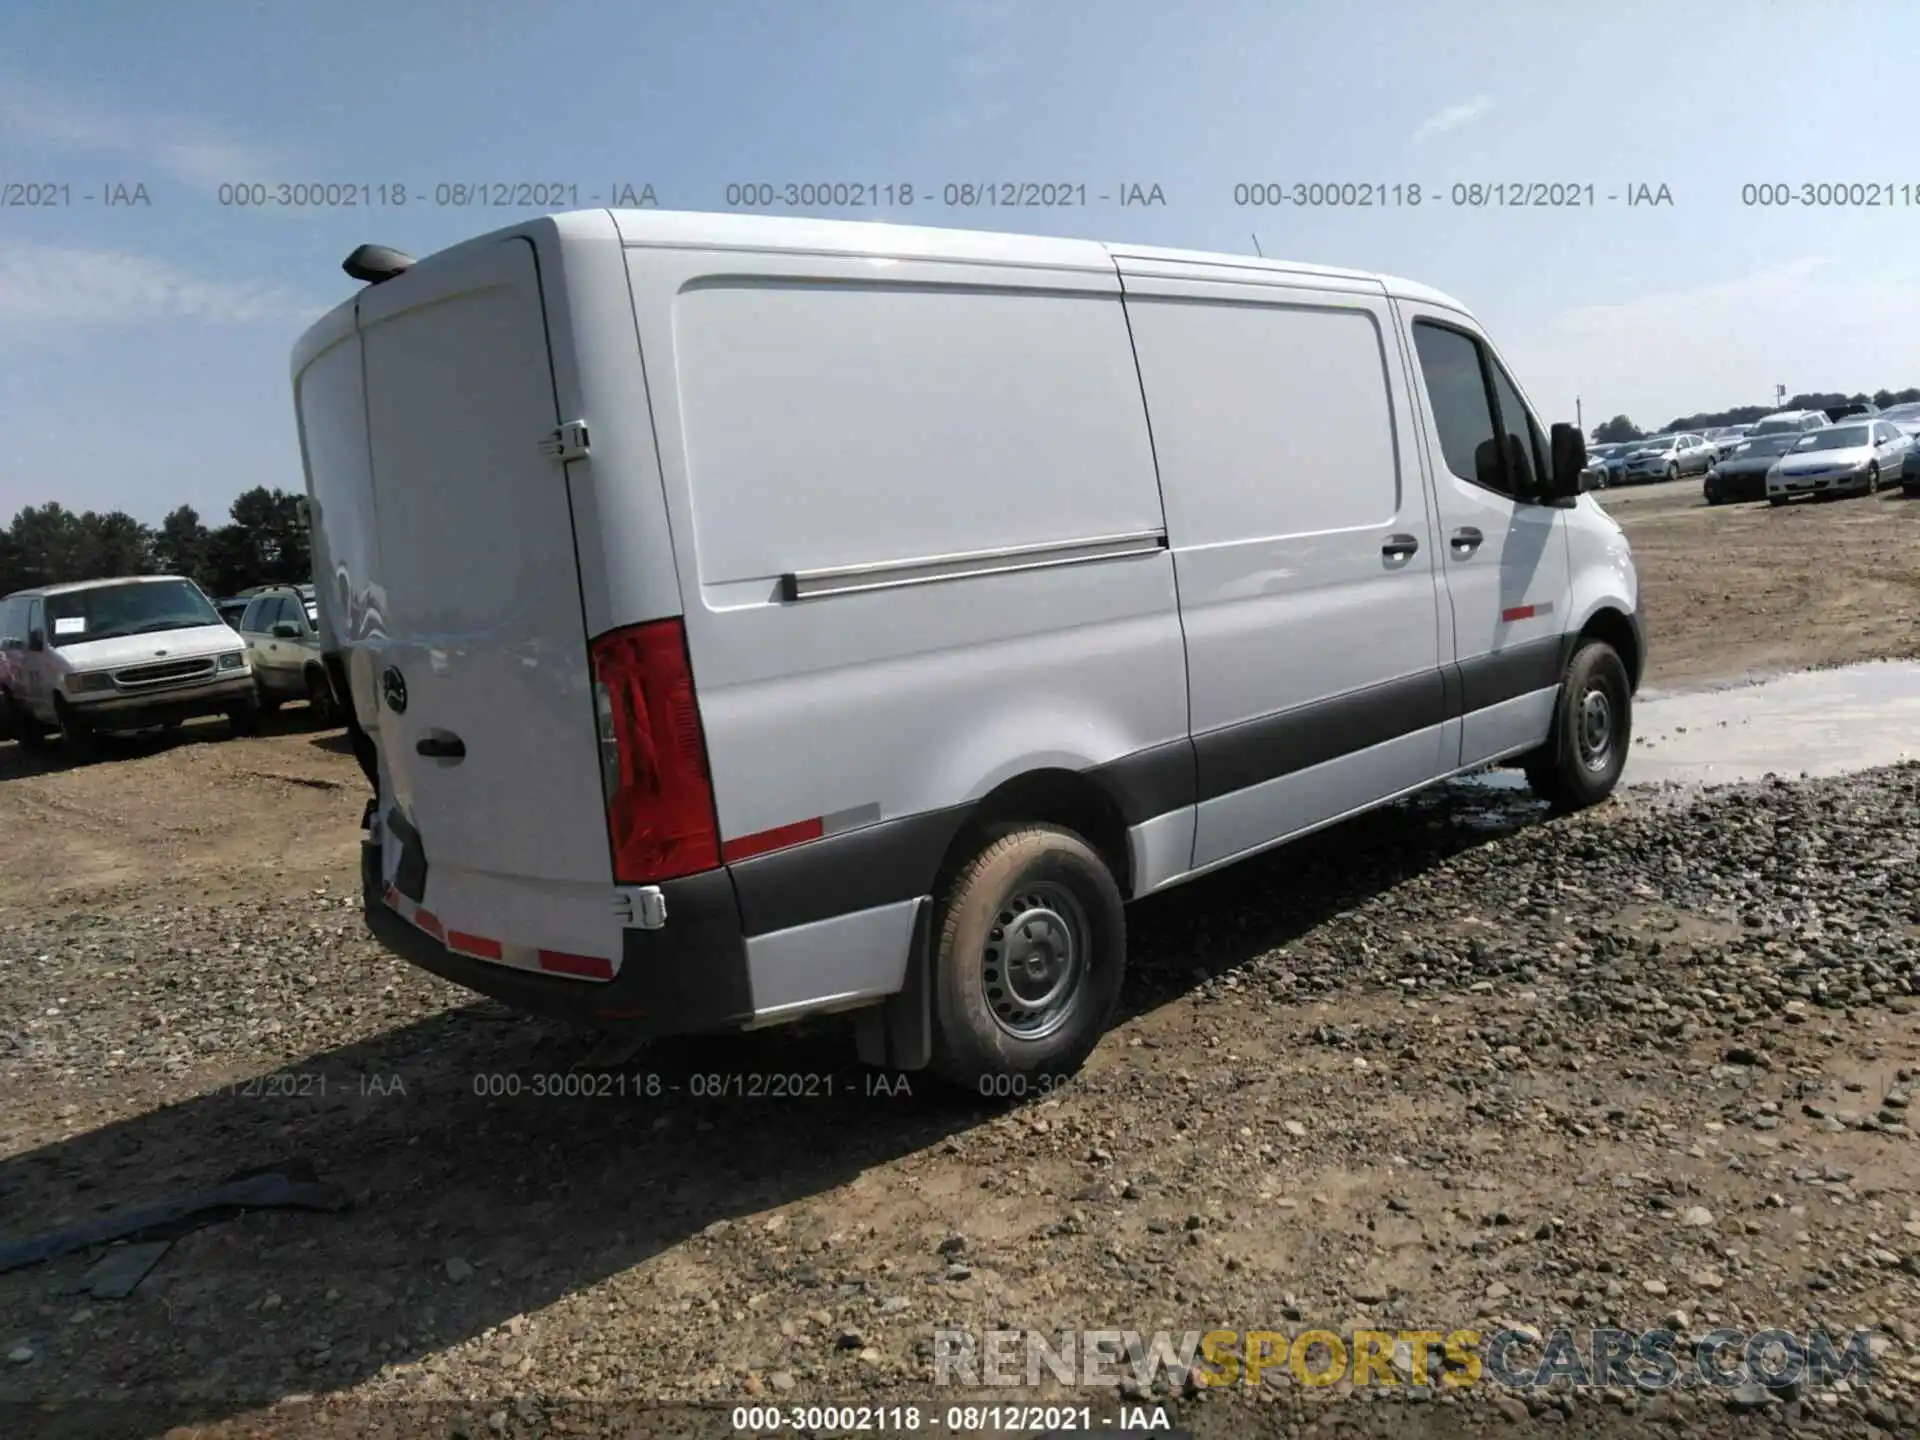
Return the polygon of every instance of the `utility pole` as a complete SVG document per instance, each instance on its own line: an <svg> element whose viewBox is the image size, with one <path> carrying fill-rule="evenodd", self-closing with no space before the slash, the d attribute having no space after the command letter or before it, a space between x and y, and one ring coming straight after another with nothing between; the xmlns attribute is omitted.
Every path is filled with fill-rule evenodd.
<svg viewBox="0 0 1920 1440"><path fill-rule="evenodd" d="M1775 408L1778 409L1784 404L1784 400L1787 390L1784 384L1776 384Z"/></svg>
<svg viewBox="0 0 1920 1440"><path fill-rule="evenodd" d="M1585 432L1583 418L1581 401L1580 397L1576 396L1576 427L1584 438Z"/></svg>

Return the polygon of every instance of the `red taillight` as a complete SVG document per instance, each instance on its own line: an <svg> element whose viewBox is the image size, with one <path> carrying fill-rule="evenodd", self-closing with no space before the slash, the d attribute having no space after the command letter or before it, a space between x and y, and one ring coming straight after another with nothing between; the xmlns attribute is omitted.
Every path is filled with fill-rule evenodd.
<svg viewBox="0 0 1920 1440"><path fill-rule="evenodd" d="M717 819L682 621L675 617L610 632L592 643L592 658L610 841L617 884L652 883L716 867L721 863Z"/></svg>

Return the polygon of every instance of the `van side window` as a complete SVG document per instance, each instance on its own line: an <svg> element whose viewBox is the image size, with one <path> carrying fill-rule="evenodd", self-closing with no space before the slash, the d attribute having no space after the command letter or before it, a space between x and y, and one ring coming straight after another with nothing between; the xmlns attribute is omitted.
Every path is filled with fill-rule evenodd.
<svg viewBox="0 0 1920 1440"><path fill-rule="evenodd" d="M1458 477L1510 497L1516 495L1495 443L1496 425L1492 399L1479 343L1463 333L1422 319L1413 325L1415 344L1442 455L1449 470Z"/></svg>
<svg viewBox="0 0 1920 1440"><path fill-rule="evenodd" d="M6 600L0 608L0 649L19 649L24 643L26 602L23 597Z"/></svg>
<svg viewBox="0 0 1920 1440"><path fill-rule="evenodd" d="M36 597L29 600L27 612L27 634L30 639L34 634L43 632L44 628L43 609L42 601Z"/></svg>

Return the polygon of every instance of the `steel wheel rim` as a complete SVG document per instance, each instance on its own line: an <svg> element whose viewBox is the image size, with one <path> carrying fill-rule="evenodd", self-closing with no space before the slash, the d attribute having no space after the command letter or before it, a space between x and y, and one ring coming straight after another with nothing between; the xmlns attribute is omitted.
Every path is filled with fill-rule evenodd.
<svg viewBox="0 0 1920 1440"><path fill-rule="evenodd" d="M1588 687L1581 696L1577 721L1577 741L1581 762L1589 771L1604 771L1612 757L1616 729L1613 700L1604 685L1596 683Z"/></svg>
<svg viewBox="0 0 1920 1440"><path fill-rule="evenodd" d="M1002 1032L1023 1041L1041 1040L1061 1029L1075 1008L1086 976L1089 927L1084 907L1066 887L1054 882L1033 882L1015 889L1000 906L984 946L980 970L983 1001Z"/></svg>

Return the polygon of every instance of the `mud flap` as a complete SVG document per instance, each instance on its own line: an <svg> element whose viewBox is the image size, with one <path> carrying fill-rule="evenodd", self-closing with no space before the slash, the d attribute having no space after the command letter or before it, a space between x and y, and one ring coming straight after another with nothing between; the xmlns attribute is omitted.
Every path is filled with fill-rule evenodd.
<svg viewBox="0 0 1920 1440"><path fill-rule="evenodd" d="M932 901L923 897L917 909L902 988L883 1003L860 1012L855 1030L860 1061L877 1068L911 1071L923 1070L931 1061L931 967L929 950Z"/></svg>

